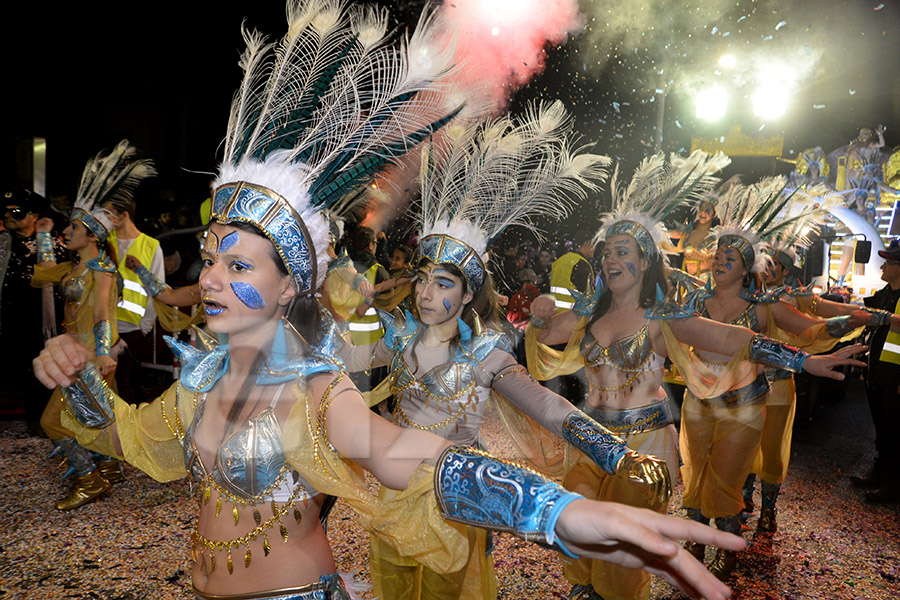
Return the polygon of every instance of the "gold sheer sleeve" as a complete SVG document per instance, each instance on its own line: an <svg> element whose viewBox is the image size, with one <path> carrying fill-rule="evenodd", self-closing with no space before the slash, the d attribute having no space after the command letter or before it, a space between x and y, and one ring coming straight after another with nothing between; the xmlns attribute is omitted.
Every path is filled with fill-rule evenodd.
<svg viewBox="0 0 900 600"><path fill-rule="evenodd" d="M556 350L538 341L537 337L541 330L529 325L526 330L525 341L526 355L529 373L537 380L548 380L563 375L574 373L584 366L583 360L580 353L580 345L589 317L580 317L563 351Z"/></svg>
<svg viewBox="0 0 900 600"><path fill-rule="evenodd" d="M318 491L343 498L358 515L364 528L393 546L401 555L414 558L422 564L438 572L455 572L463 567L468 555L468 542L462 526L445 521L438 510L434 492L434 465L423 462L411 475L406 489L390 493L381 501L367 485L362 468L352 461L339 456L329 443L324 424L327 410L334 392L335 378L319 399L312 396L312 387L299 384L294 387L296 401L284 428L285 456L289 463Z"/></svg>
<svg viewBox="0 0 900 600"><path fill-rule="evenodd" d="M85 427L78 422L66 408L61 413L61 424L72 433L80 445L100 453L124 459L158 481L164 482L178 479L187 475L182 444L185 428L192 422L196 401L196 393L185 391L177 381L164 393L153 401L136 406L128 404L115 394L113 398L116 420L114 425L101 429Z"/></svg>
<svg viewBox="0 0 900 600"><path fill-rule="evenodd" d="M749 385L758 375L760 366L749 360L750 345L748 344L723 365L721 370L712 367L716 366L700 358L690 345L682 343L674 334L665 320L660 321L668 355L684 378L686 387L698 398L712 398L734 389Z"/></svg>
<svg viewBox="0 0 900 600"><path fill-rule="evenodd" d="M808 328L799 334L795 334L778 327L770 307L767 306L767 335L772 338L798 348L810 354L817 354L830 351L835 345L841 342L852 340L862 335L864 327L857 328L839 338L832 337L827 330L827 322L823 321ZM813 317L818 319L813 313L805 312Z"/></svg>

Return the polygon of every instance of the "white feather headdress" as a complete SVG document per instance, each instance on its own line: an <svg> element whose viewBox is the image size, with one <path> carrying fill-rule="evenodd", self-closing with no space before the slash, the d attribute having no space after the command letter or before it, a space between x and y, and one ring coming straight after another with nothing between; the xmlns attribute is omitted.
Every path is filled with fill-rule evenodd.
<svg viewBox="0 0 900 600"><path fill-rule="evenodd" d="M108 202L117 208L124 209L124 204L132 200L134 191L143 180L156 175L156 171L150 159L134 160L137 150L127 140L123 140L109 153L101 152L87 162L82 175L73 209L72 219L82 221L100 241L104 241L113 228L112 214L104 207Z"/></svg>
<svg viewBox="0 0 900 600"><path fill-rule="evenodd" d="M613 235L624 234L634 237L646 257L651 258L659 255L659 247L669 241L663 220L677 208L687 202L705 197L720 180L715 174L730 164L730 159L722 153L710 155L701 151L696 151L686 158L672 153L667 164L664 154L660 153L646 157L635 170L631 180L627 185L618 183L618 166L611 181L612 209L601 217L601 227L595 237L595 241L602 241Z"/></svg>
<svg viewBox="0 0 900 600"><path fill-rule="evenodd" d="M764 251L763 242L789 244L808 243L806 236L813 225L825 217L819 205L811 200L819 197L825 191L821 185L805 191L787 189L787 181L783 176L765 178L751 185L735 184L721 197L717 207L717 214L722 224L713 231L719 246L734 247L741 252L746 267L753 273L761 273L765 268L768 258Z"/></svg>
<svg viewBox="0 0 900 600"><path fill-rule="evenodd" d="M604 156L583 152L584 148L572 149L570 145L571 120L561 102L557 101L549 105L541 104L531 107L523 118L517 120L507 116L475 126L454 125L446 128L442 146L428 148L423 154L420 174L421 188L421 210L417 217L420 230L419 254L437 262L453 262L462 269L471 288L477 290L484 281L486 249L508 226L519 225L541 236L535 220L560 219L567 215L575 201L584 198L604 180L610 159ZM467 251L457 244L448 244L448 238L464 245Z"/></svg>
<svg viewBox="0 0 900 600"><path fill-rule="evenodd" d="M347 5L341 0L287 0L288 33L277 45L268 43L259 33L244 31L247 48L240 61L245 77L232 103L223 162L214 184L213 217L221 221L248 221L257 225L276 247L302 293L313 293L325 277L330 237L326 209L339 219L357 206L347 198L365 198L352 193L446 123L462 108L445 106L438 81L451 70L455 42L428 12L424 13L413 36L393 45L387 33L387 10Z"/></svg>

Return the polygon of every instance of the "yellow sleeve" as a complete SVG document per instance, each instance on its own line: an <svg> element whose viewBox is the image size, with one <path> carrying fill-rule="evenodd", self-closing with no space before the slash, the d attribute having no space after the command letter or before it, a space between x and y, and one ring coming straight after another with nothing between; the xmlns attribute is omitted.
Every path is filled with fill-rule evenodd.
<svg viewBox="0 0 900 600"><path fill-rule="evenodd" d="M193 418L197 394L184 390L177 381L165 392L153 401L136 406L128 404L114 394L113 406L116 419L114 425L102 429L86 427L78 422L66 408L61 413L61 424L72 433L80 445L98 452L125 460L158 481L164 482L179 479L187 475L182 442L185 431Z"/></svg>
<svg viewBox="0 0 900 600"><path fill-rule="evenodd" d="M324 427L325 413L330 402L330 393L327 388L322 398L314 398L309 387L299 383L294 386L296 402L283 429L285 456L290 465L296 470L319 492L343 498L358 515L364 528L392 545L402 556L415 557L417 561L436 571L445 573L458 571L464 566L468 555L468 542L463 528L444 520L437 506L434 490L434 465L423 462L411 475L406 490L388 493L380 500L367 486L363 469L351 460L340 457L330 444Z"/></svg>
<svg viewBox="0 0 900 600"><path fill-rule="evenodd" d="M49 267L45 267L40 265L35 265L31 282L32 287L46 287L47 284L54 284L59 283L66 274L74 267L72 262L67 261Z"/></svg>
<svg viewBox="0 0 900 600"><path fill-rule="evenodd" d="M721 372L712 368L698 356L692 347L679 341L670 328L666 320L660 320L668 356L683 377L687 388L698 398L714 398L728 391L750 384L759 374L760 366L749 360L750 345L748 344L723 365Z"/></svg>
<svg viewBox="0 0 900 600"><path fill-rule="evenodd" d="M412 293L412 283L407 283L395 287L388 291L377 294L373 306L376 308L389 312L393 310L406 298Z"/></svg>
<svg viewBox="0 0 900 600"><path fill-rule="evenodd" d="M327 276L323 288L323 294L327 295L331 308L343 320L347 320L354 314L356 309L363 301L364 297L355 290L353 286L357 273L354 268L346 267L339 267L332 270Z"/></svg>
<svg viewBox="0 0 900 600"><path fill-rule="evenodd" d="M563 351L556 350L536 340L540 330L530 325L526 328L525 342L526 356L529 373L537 380L547 380L560 376L574 373L584 366L584 362L580 353L580 345L589 317L580 317Z"/></svg>
<svg viewBox="0 0 900 600"><path fill-rule="evenodd" d="M164 329L169 332L176 333L187 329L193 325L202 322L204 311L192 307L192 314L187 314L183 312L176 307L172 306L153 298L154 307L156 311L157 318Z"/></svg>
<svg viewBox="0 0 900 600"><path fill-rule="evenodd" d="M840 338L834 338L827 332L827 321L823 320L819 323L808 328L799 334L795 334L778 327L771 310L767 305L767 335L772 338L798 348L810 354L817 354L830 351L835 345L841 342L852 340L863 334L864 327L856 328ZM820 318L813 314L806 313L815 318Z"/></svg>

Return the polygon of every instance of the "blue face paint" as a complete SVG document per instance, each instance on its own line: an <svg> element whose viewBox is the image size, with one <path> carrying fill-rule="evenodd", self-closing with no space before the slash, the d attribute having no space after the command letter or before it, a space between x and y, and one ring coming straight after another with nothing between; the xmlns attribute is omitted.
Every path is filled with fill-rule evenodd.
<svg viewBox="0 0 900 600"><path fill-rule="evenodd" d="M630 262L625 262L626 266L632 275L632 276L636 278L636 268L634 264Z"/></svg>
<svg viewBox="0 0 900 600"><path fill-rule="evenodd" d="M447 298L443 299L443 304L448 314L451 312L451 304Z"/></svg>
<svg viewBox="0 0 900 600"><path fill-rule="evenodd" d="M727 270L731 271L732 269L732 264L730 263L726 263L725 266Z"/></svg>
<svg viewBox="0 0 900 600"><path fill-rule="evenodd" d="M222 239L219 248L219 253L224 253L231 249L238 243L239 239L238 232L235 231L228 234Z"/></svg>
<svg viewBox="0 0 900 600"><path fill-rule="evenodd" d="M257 290L252 285L242 282L232 282L230 285L237 298L248 307L255 310L261 309L265 307L265 302Z"/></svg>

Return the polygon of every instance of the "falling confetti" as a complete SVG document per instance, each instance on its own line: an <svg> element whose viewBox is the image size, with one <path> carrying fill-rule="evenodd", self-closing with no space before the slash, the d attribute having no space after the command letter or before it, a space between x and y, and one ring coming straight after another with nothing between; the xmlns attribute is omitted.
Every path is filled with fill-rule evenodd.
<svg viewBox="0 0 900 600"><path fill-rule="evenodd" d="M849 88L849 93L851 96L856 94L856 90L850 89Z"/></svg>
<svg viewBox="0 0 900 600"><path fill-rule="evenodd" d="M813 107L815 109L820 110L818 109L823 109L825 108L825 104L814 104Z"/></svg>
<svg viewBox="0 0 900 600"><path fill-rule="evenodd" d="M878 6L873 9L876 11L877 11L881 10L884 6L884 4L879 4Z"/></svg>
<svg viewBox="0 0 900 600"><path fill-rule="evenodd" d="M775 26L775 30L777 31L781 29L782 27L786 25L786 21L781 21Z"/></svg>

